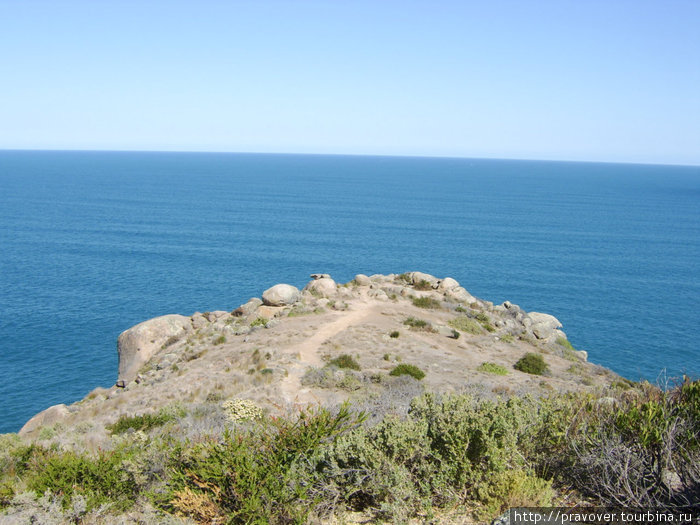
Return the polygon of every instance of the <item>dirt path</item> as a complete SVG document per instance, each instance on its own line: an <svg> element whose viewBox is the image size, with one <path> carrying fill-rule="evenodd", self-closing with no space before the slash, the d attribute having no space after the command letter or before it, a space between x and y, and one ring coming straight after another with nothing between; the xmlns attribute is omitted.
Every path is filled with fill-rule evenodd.
<svg viewBox="0 0 700 525"><path fill-rule="evenodd" d="M309 366L321 367L323 363L318 351L323 342L352 326L361 322L372 315L376 315L376 306L353 311L344 312L337 320L324 325L309 338L289 348L286 352L298 355L299 362L288 369L288 374L280 385L281 394L288 404L306 404L320 401L307 389L301 387L301 377Z"/></svg>

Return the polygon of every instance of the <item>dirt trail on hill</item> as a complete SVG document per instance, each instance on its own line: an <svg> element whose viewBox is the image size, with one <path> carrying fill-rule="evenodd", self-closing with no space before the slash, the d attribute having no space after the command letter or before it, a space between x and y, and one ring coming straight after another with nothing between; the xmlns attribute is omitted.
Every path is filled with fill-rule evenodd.
<svg viewBox="0 0 700 525"><path fill-rule="evenodd" d="M287 370L288 374L280 384L280 391L287 403L294 404L312 403L321 401L312 394L308 388L301 388L301 378L309 366L321 367L324 363L319 355L318 350L323 342L352 326L360 323L369 317L376 315L376 307L345 312L336 320L324 325L309 338L289 348L285 353L298 354L299 363L292 366Z"/></svg>

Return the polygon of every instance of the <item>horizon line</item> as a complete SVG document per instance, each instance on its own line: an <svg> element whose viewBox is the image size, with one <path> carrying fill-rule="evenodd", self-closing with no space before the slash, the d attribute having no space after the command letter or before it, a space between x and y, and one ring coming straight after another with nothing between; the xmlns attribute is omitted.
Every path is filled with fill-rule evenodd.
<svg viewBox="0 0 700 525"><path fill-rule="evenodd" d="M699 168L700 164L627 161L589 160L581 160L546 158L494 157L447 155L397 154L336 153L248 151L198 150L119 149L81 148L0 148L0 152L49 152L104 153L162 153L185 154L212 154L302 156L366 157L395 158L439 159L451 160L491 160L575 163L636 165L649 166L665 166Z"/></svg>

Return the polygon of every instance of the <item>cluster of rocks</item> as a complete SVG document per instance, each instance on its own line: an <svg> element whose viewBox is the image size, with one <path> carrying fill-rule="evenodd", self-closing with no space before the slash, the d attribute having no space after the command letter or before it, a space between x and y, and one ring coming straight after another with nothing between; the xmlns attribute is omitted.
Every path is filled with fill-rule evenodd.
<svg viewBox="0 0 700 525"><path fill-rule="evenodd" d="M452 277L440 278L422 272L411 272L400 274L357 275L351 282L340 285L327 274L312 274L310 282L301 290L289 284L277 284L265 290L260 298L255 297L232 311L219 310L186 316L174 314L166 315L145 321L123 332L118 339L119 368L117 386L126 387L133 381L139 382L145 364L157 371L188 359L186 355L191 341L213 339L244 335L258 329L274 327L284 317L322 311L328 308L343 309L344 302L355 299L385 301L411 300L423 297L432 298L442 306L442 310L477 319L487 317L494 330L493 337L512 336L542 346L556 347L567 336L560 330L561 324L554 316L536 312L527 312L507 301L498 305L474 297ZM67 409L64 405L56 405L37 415L25 425L26 429L33 429L65 416ZM445 325L440 325L432 331L439 335L451 336L455 330ZM575 356L586 361L586 352L579 351Z"/></svg>
<svg viewBox="0 0 700 525"><path fill-rule="evenodd" d="M325 307L334 299L350 299L359 293L380 301L398 300L402 298L429 297L442 302L446 308L462 306L466 313L479 311L488 312L496 328L505 333L521 337L525 336L544 343L550 343L567 336L560 329L562 324L552 315L535 312L526 312L508 301L496 306L489 302L475 298L453 278L447 277L441 279L423 272L412 272L403 274L371 275L358 274L350 283L340 286L327 274L311 274L312 280L301 290L289 284L277 284L264 291L261 298L253 298L231 312L224 311L198 312L189 317L173 314L163 316L143 322L123 332L118 339L119 367L119 383L123 385L133 380L142 366L173 343L193 333L206 329L213 333L232 335L245 335L257 326L272 327L295 308L308 307ZM169 363L167 351L162 358Z"/></svg>

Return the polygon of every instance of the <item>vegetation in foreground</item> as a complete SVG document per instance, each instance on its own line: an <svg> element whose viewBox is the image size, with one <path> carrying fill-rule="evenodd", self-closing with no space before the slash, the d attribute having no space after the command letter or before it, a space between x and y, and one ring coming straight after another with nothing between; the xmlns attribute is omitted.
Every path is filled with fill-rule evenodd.
<svg viewBox="0 0 700 525"><path fill-rule="evenodd" d="M177 432L167 432L173 421L158 421L148 435L138 419L129 418L112 426L125 432L112 438L115 447L92 456L50 447L23 444L15 435L0 436L0 508L12 509L20 500L53 498L70 523L93 523L90 512L121 512L147 501L165 515L183 515L201 523L306 523L310 518L350 510L362 511L377 520L400 522L412 516L429 517L442 509L464 509L483 519L491 519L508 507L556 504L559 486L600 504L665 509L700 504L700 381L688 381L667 392L645 383L625 390L614 389L601 399L587 393L556 395L544 399L519 398L480 402L468 396L423 394L412 401L407 416L387 415L377 424L369 426L363 413L353 413L346 404L333 411L318 408L291 418L262 417L229 419L227 431L180 441Z"/></svg>

